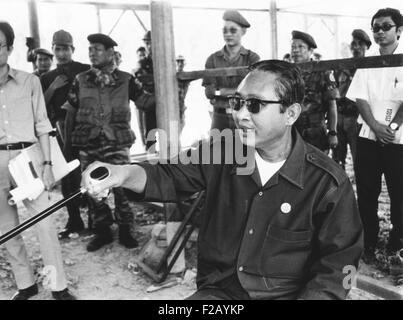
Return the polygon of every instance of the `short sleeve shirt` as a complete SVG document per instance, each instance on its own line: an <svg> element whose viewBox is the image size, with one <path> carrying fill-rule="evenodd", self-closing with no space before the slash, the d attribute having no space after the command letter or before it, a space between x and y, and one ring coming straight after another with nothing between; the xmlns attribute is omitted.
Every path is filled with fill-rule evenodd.
<svg viewBox="0 0 403 320"><path fill-rule="evenodd" d="M358 69L355 74L351 84L347 93L347 97L355 102L357 99L366 100L369 104L374 118L379 122L386 125L390 124L396 113L403 102L403 67L391 67L389 68ZM372 140L376 140L375 134L368 126L362 118L363 125L358 136ZM396 137L395 143L403 144L403 137L398 129ZM403 54L403 47L400 43L393 54ZM372 55L379 55L379 52L372 52Z"/></svg>
<svg viewBox="0 0 403 320"><path fill-rule="evenodd" d="M241 47L238 56L233 59L230 59L225 46L221 50L216 52L209 56L206 62L205 67L206 69L223 68L235 67L248 66L260 60L259 55L252 51ZM203 79L202 85L206 87L206 86L213 85L217 91L222 88L235 88L239 85L243 78L242 76L230 76L232 77L227 77L207 78Z"/></svg>

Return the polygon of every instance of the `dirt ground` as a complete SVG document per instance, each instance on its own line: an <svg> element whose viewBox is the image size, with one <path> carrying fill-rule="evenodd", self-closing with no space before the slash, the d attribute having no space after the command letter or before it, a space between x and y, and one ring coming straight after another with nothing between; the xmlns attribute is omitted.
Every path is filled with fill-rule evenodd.
<svg viewBox="0 0 403 320"><path fill-rule="evenodd" d="M128 249L119 244L117 240L118 232L116 224L111 227L115 237L115 241L95 252L87 253L86 246L93 236L90 232L67 240L61 240L62 251L69 289L81 300L158 300L162 299L173 300L181 300L193 293L196 288L195 283L192 279L174 286L149 293L146 290L155 283L137 269L133 259L139 252L140 248ZM43 265L40 253L40 248L32 228L23 232L23 237L40 286L40 293L31 300L43 300L52 299L50 292L41 285L45 279L41 272ZM0 249L0 300L9 299L16 290L10 266L5 258L5 249L3 245ZM143 245L149 240L153 224L145 224L146 221L140 221L141 225L137 226L135 232L136 239ZM53 215L58 230L62 230L66 222L67 214L66 209L62 209ZM144 211L143 206L135 204L134 211ZM24 209L20 207L20 214L24 220L27 215ZM87 222L86 211L82 210L83 221ZM177 279L184 280L177 276L171 276L167 279ZM55 196L61 197L59 192L55 192ZM189 269L193 267L188 265Z"/></svg>
<svg viewBox="0 0 403 320"><path fill-rule="evenodd" d="M155 283L135 267L134 259L141 249L126 249L116 241L93 253L86 252L86 245L94 235L88 233L61 242L65 268L70 289L80 300L181 300L194 292L196 288L193 276L186 280L172 276L171 279L178 279L178 285L148 293L147 289ZM394 279L388 275L388 259L384 248L389 227L389 200L384 184L379 206L379 213L382 229L378 251L378 264L369 266L361 262L359 272L389 284L394 284ZM44 278L40 273L43 267L38 243L31 227L22 234L31 258L31 262L34 266L40 287L40 293L31 300L43 300L52 299L50 292L41 285ZM5 258L5 249L3 245L0 249L0 300L9 299L16 290L10 266ZM154 214L144 219L145 215L141 215L142 219L137 219L137 225L134 232L142 247L150 238L151 230L155 222L162 214ZM187 267L195 272L196 243L190 243L191 247L186 250L187 258ZM378 298L354 288L347 299L356 300L378 299ZM63 229L67 218L66 209L62 209L53 215L58 230ZM135 204L132 210L137 218L146 208L140 204ZM347 172L354 184L354 180L350 156L348 163ZM20 208L20 215L24 220L27 215L23 208ZM87 222L87 215L83 208L82 213L83 220ZM117 226L113 224L113 231L116 239L117 234ZM53 196L61 198L60 192L55 191Z"/></svg>

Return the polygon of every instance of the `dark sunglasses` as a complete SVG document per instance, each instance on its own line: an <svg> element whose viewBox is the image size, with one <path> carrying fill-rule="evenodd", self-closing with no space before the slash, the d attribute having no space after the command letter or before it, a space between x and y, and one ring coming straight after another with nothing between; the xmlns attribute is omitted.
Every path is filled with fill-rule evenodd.
<svg viewBox="0 0 403 320"><path fill-rule="evenodd" d="M228 32L232 34L236 34L238 31L238 29L233 27L229 27L231 28L226 29L228 28L223 28L223 30L222 30L224 34Z"/></svg>
<svg viewBox="0 0 403 320"><path fill-rule="evenodd" d="M385 32L390 30L394 27L396 27L396 25L384 24L380 25L375 25L372 27L372 31L375 33L380 32L378 31L383 30Z"/></svg>
<svg viewBox="0 0 403 320"><path fill-rule="evenodd" d="M282 104L283 102L284 101L264 100L255 98L245 99L235 96L234 96L229 99L229 104L232 109L236 111L238 111L245 105L248 111L252 114L256 114L260 112L262 107L262 106L266 106L268 104Z"/></svg>

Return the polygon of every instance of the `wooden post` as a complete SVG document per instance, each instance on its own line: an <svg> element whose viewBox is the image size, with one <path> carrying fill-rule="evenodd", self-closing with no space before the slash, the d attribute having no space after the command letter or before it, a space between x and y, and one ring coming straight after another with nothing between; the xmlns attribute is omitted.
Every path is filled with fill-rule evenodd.
<svg viewBox="0 0 403 320"><path fill-rule="evenodd" d="M278 57L278 41L277 20L277 9L276 0L271 0L270 5L270 13L271 33L271 53L272 59L277 59Z"/></svg>
<svg viewBox="0 0 403 320"><path fill-rule="evenodd" d="M37 8L35 0L30 0L28 3L29 18L29 22L31 37L34 38L35 48L41 47L40 46L40 37L39 33L38 16Z"/></svg>
<svg viewBox="0 0 403 320"><path fill-rule="evenodd" d="M157 124L158 128L164 130L165 134L159 136L159 143L161 156L166 159L175 155L179 152L179 111L178 84L176 76L173 24L172 7L169 1L155 0L151 0L151 28L152 50L154 77L156 102ZM163 139L164 135L168 139Z"/></svg>

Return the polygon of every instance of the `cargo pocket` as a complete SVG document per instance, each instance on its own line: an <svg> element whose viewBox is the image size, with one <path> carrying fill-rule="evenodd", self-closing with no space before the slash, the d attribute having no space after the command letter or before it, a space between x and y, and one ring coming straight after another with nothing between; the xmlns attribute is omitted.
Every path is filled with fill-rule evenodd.
<svg viewBox="0 0 403 320"><path fill-rule="evenodd" d="M132 145L135 141L136 136L135 135L133 131L129 128L122 129L116 128L115 129L115 134L118 145L122 146L126 146Z"/></svg>
<svg viewBox="0 0 403 320"><path fill-rule="evenodd" d="M80 107L77 113L76 118L76 122L79 123L91 123L91 116L93 112L93 111L92 107Z"/></svg>

